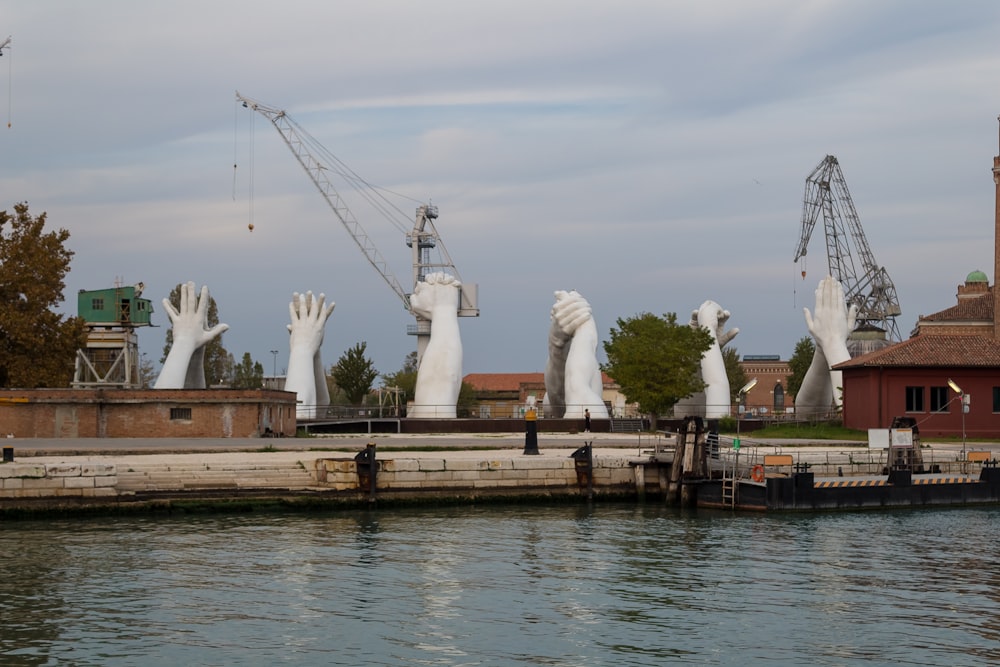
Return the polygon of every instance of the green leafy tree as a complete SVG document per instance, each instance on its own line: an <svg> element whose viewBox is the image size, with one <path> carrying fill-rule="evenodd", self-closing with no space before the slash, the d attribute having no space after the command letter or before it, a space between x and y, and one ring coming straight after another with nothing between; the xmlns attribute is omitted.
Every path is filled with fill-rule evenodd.
<svg viewBox="0 0 1000 667"><path fill-rule="evenodd" d="M791 372L787 382L786 393L794 399L798 392L805 377L806 373L812 362L815 349L815 345L811 337L806 337L800 338L795 347L794 352L789 361L789 365Z"/></svg>
<svg viewBox="0 0 1000 667"><path fill-rule="evenodd" d="M223 345L223 334L220 334L205 346L204 365L207 386L211 386L226 383L232 376L233 366L230 355ZM219 324L218 308L214 298L209 295L209 305L206 315L208 328L212 328ZM166 340L160 360L161 365L165 362L173 343L172 329L167 329L166 334ZM170 294L168 298L173 307L179 310L182 284L177 284Z"/></svg>
<svg viewBox="0 0 1000 667"><path fill-rule="evenodd" d="M473 416L478 405L477 394L475 387L463 381L460 386L460 390L456 408L456 413L457 417L466 418Z"/></svg>
<svg viewBox="0 0 1000 667"><path fill-rule="evenodd" d="M400 389L400 401L404 406L408 400L412 400L415 396L415 392L417 373L417 351L411 351L404 360L402 368L397 372L390 374L383 374L383 387Z"/></svg>
<svg viewBox="0 0 1000 667"><path fill-rule="evenodd" d="M235 389L258 389L262 387L264 383L264 369L262 364L253 360L249 352L245 352L242 358L242 361L234 366L231 387Z"/></svg>
<svg viewBox="0 0 1000 667"><path fill-rule="evenodd" d="M617 328L610 331L610 340L603 343L608 362L601 368L616 381L628 401L638 403L640 410L651 415L651 423L655 426L658 416L669 412L680 399L703 389L705 385L700 378L700 363L703 355L714 343L711 334L705 329L694 328L685 323L679 326L675 312L660 317L647 313L642 313L633 318L616 320Z"/></svg>
<svg viewBox="0 0 1000 667"><path fill-rule="evenodd" d="M64 246L70 235L66 229L45 232L46 213L34 217L30 214L27 203L15 204L13 215L0 210L0 304L0 387L39 388L68 387L73 379L77 351L86 345L85 323L80 317L68 317L57 314L52 309L64 300L65 278L74 253Z"/></svg>
<svg viewBox="0 0 1000 667"><path fill-rule="evenodd" d="M360 405L365 397L371 392L373 384L379 374L371 360L365 357L367 342L361 342L346 351L332 368L331 373L339 389L343 391L348 402L352 405Z"/></svg>
<svg viewBox="0 0 1000 667"><path fill-rule="evenodd" d="M736 349L727 347L722 350L723 358L730 386L731 402L736 402L738 392L749 380L744 370L740 364L740 355Z"/></svg>

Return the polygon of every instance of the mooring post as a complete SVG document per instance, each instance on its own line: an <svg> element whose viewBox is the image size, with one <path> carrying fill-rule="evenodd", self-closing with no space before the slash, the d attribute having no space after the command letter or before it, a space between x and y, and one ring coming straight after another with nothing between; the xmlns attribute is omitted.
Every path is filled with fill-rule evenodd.
<svg viewBox="0 0 1000 667"><path fill-rule="evenodd" d="M525 412L525 443L523 455L539 455L537 431L537 412L533 402L529 402L528 406Z"/></svg>
<svg viewBox="0 0 1000 667"><path fill-rule="evenodd" d="M365 449L355 456L356 467L359 483L359 489L367 489L369 496L369 502L374 502L376 494L376 474L377 470L376 455L376 444L373 442L369 442Z"/></svg>
<svg viewBox="0 0 1000 667"><path fill-rule="evenodd" d="M570 457L574 459L574 466L577 474L578 486L582 488L586 487L588 500L593 498L593 464L592 441L585 441L584 445L573 452Z"/></svg>
<svg viewBox="0 0 1000 667"><path fill-rule="evenodd" d="M679 503L681 499L680 495L681 477L686 449L689 423L686 419L678 429L676 436L676 444L670 467L670 471L666 497L667 504L671 505L675 505Z"/></svg>

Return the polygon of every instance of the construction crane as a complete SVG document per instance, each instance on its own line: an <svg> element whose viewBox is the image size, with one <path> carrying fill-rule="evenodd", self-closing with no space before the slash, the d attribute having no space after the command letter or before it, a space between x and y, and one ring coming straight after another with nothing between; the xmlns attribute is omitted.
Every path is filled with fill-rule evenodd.
<svg viewBox="0 0 1000 667"><path fill-rule="evenodd" d="M271 107L237 93L236 98L243 106L261 114L272 123L331 209L372 266L400 299L407 310L416 317L416 324L407 328L407 333L417 336L418 359L422 357L430 336L430 323L412 311L409 298L412 291L405 290L379 251L331 181L331 175L335 174L363 191L362 195L387 217L394 216L390 209L402 215L374 188L351 171L312 137L283 110ZM438 234L434 221L439 217L437 207L429 203L418 206L413 227L405 236L406 245L411 247L413 284L414 288L429 272L440 271L450 273L462 283L458 312L459 317L475 317L479 315L477 285L464 283ZM435 248L438 252L438 261L434 262L430 253Z"/></svg>
<svg viewBox="0 0 1000 667"><path fill-rule="evenodd" d="M793 262L797 262L807 254L807 246L818 218L822 215L825 231L829 274L841 283L848 303L857 306L856 331L875 327L885 332L889 342L899 342L901 338L895 318L901 314L894 284L885 269L877 265L866 238L837 159L828 154L806 179L800 238ZM852 244L857 257L852 252Z"/></svg>

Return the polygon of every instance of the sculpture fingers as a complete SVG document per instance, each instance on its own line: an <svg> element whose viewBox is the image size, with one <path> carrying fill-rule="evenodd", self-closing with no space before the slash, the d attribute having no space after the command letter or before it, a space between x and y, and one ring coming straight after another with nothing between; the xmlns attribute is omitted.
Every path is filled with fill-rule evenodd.
<svg viewBox="0 0 1000 667"><path fill-rule="evenodd" d="M168 298L163 298L162 303L164 309L167 313L168 317L172 322L179 318L179 312L173 305Z"/></svg>
<svg viewBox="0 0 1000 667"><path fill-rule="evenodd" d="M815 330L814 321L810 311L808 307L804 307L803 309L808 331L809 330L815 337Z"/></svg>
<svg viewBox="0 0 1000 667"><path fill-rule="evenodd" d="M723 347L727 344L737 336L740 330L739 328L733 328L718 338L720 347Z"/></svg>
<svg viewBox="0 0 1000 667"><path fill-rule="evenodd" d="M229 329L229 325L227 324L221 323L206 332L207 336L212 339L213 339L220 335Z"/></svg>

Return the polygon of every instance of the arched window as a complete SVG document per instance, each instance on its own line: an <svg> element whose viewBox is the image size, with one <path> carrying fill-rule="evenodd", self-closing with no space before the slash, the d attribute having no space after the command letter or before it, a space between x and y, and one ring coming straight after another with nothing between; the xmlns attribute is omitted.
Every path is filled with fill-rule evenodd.
<svg viewBox="0 0 1000 667"><path fill-rule="evenodd" d="M780 382L777 382L773 390L773 410L775 413L779 413L783 412L784 406L784 390Z"/></svg>

